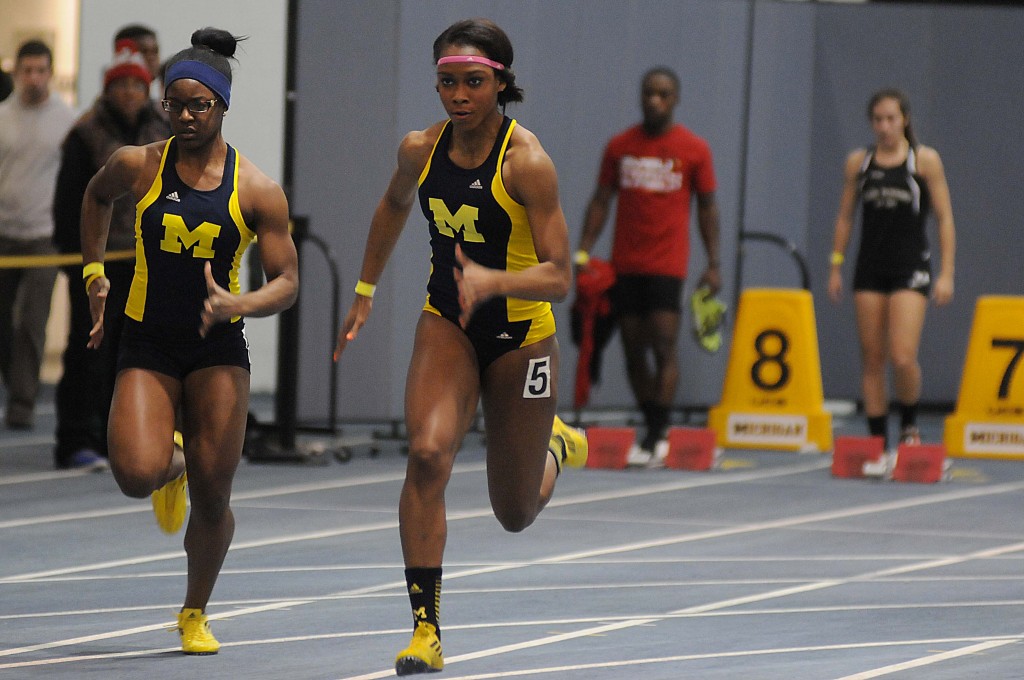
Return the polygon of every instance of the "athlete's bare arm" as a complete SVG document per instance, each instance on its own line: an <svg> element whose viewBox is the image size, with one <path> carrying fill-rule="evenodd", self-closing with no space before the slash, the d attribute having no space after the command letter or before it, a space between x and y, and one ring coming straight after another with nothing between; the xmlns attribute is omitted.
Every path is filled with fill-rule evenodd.
<svg viewBox="0 0 1024 680"><path fill-rule="evenodd" d="M921 146L918 150L918 168L921 175L926 180L931 198L931 205L937 220L941 258L940 271L933 288L932 296L937 304L944 305L952 299L954 291L955 257L955 229L950 194L941 159L937 151L931 147Z"/></svg>
<svg viewBox="0 0 1024 680"><path fill-rule="evenodd" d="M845 253L849 241L853 223L855 206L857 199L857 176L866 154L866 149L857 149L849 154L845 163L843 185L838 212L835 222L832 253ZM836 303L841 299L842 289L841 264L831 264L828 292L831 300Z"/></svg>
<svg viewBox="0 0 1024 680"><path fill-rule="evenodd" d="M83 263L103 262L105 253L113 201L131 191L138 201L152 182L159 164L162 145L166 142L158 142L144 146L125 146L114 152L105 164L90 181L83 197L80 228ZM102 276L92 282L88 290L93 325L87 347L95 350L103 341L103 318L106 298L109 290L109 280Z"/></svg>
<svg viewBox="0 0 1024 680"><path fill-rule="evenodd" d="M214 282L210 262L205 267L208 296L201 314L200 336L205 336L212 326L237 316L262 317L274 314L290 307L297 297L299 281L296 249L289 231L289 215L287 199L281 187L262 172L249 160L239 155L239 203L245 223L256 233L260 259L267 281L265 285L240 295L233 294Z"/></svg>
<svg viewBox="0 0 1024 680"><path fill-rule="evenodd" d="M427 163L434 144L443 126L442 121L425 130L409 132L402 140L397 155L397 166L373 216L367 238L359 280L376 285L399 238L415 202L419 177ZM339 332L334 357L337 361L349 341L355 339L372 310L372 298L357 294Z"/></svg>

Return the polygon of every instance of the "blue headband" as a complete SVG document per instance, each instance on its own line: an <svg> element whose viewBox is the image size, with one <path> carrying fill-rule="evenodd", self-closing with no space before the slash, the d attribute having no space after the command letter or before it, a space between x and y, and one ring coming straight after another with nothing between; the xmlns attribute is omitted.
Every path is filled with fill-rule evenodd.
<svg viewBox="0 0 1024 680"><path fill-rule="evenodd" d="M226 76L212 66L202 62L191 60L183 60L172 64L167 70L165 80L165 90L175 81L181 79L192 79L197 81L209 88L223 101L225 108L229 108L231 83Z"/></svg>

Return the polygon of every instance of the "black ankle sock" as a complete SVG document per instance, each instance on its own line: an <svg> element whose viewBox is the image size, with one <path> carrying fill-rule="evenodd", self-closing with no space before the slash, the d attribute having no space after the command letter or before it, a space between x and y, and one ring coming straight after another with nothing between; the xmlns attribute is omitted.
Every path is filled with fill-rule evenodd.
<svg viewBox="0 0 1024 680"><path fill-rule="evenodd" d="M431 623L436 629L440 638L439 609L442 575L442 568L424 567L426 568L409 568L405 569L406 582L414 619L413 625L415 629L417 623L422 622Z"/></svg>
<svg viewBox="0 0 1024 680"><path fill-rule="evenodd" d="M871 416L867 417L868 430L871 436L879 436L883 437L884 443L884 448L888 448L888 415L880 415L878 416Z"/></svg>
<svg viewBox="0 0 1024 680"><path fill-rule="evenodd" d="M556 467L556 476L561 473L566 452L566 443L563 437L559 435L557 436L553 436L551 439L553 446L549 445L548 452L553 457Z"/></svg>
<svg viewBox="0 0 1024 680"><path fill-rule="evenodd" d="M656 444L663 436L668 424L669 418L669 406L652 403L648 403L642 407L644 414L647 431L641 445L645 450L652 451Z"/></svg>
<svg viewBox="0 0 1024 680"><path fill-rule="evenodd" d="M897 406L900 416L900 421L901 431L911 427L916 427L916 421L918 409L918 403L908 404L897 402Z"/></svg>

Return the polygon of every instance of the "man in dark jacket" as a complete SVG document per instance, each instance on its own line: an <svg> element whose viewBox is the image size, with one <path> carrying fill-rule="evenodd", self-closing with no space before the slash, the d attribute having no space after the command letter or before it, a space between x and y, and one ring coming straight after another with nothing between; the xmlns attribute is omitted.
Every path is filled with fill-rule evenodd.
<svg viewBox="0 0 1024 680"><path fill-rule="evenodd" d="M68 280L71 311L68 340L63 357L63 374L56 391L57 421L55 463L58 468L106 469L107 421L115 376L116 360L127 295L134 272L135 206L131 195L116 200L112 207L105 274L112 282L104 319L105 341L99 349L91 350L86 347L92 325L88 299L82 288L82 264L65 267ZM88 183L115 150L127 145L141 145L168 138L170 130L158 106L148 95L153 78L135 42L129 39L117 41L115 58L105 74L103 91L92 107L79 118L64 142L54 201L54 244L62 253L77 253L81 251L79 229L82 201ZM116 259L116 252L123 253L122 259Z"/></svg>

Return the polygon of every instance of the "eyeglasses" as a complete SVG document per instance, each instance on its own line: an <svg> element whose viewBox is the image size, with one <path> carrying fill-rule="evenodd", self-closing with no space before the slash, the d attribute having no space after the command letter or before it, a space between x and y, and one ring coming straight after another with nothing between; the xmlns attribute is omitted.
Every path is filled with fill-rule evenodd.
<svg viewBox="0 0 1024 680"><path fill-rule="evenodd" d="M182 110L186 108L191 114L196 114L208 112L215 104L219 100L215 99L206 100L197 98L191 100L186 103L171 99L163 99L161 102L163 110L170 113L180 114Z"/></svg>

